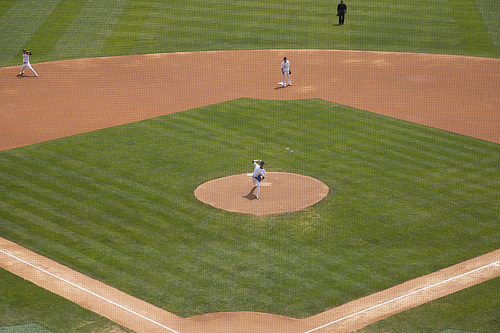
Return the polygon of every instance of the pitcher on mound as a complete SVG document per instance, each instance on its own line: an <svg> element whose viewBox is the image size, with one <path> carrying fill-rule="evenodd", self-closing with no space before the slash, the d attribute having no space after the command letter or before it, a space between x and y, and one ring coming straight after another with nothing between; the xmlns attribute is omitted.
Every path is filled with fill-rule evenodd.
<svg viewBox="0 0 500 333"><path fill-rule="evenodd" d="M266 177L266 172L264 168L264 166L265 162L261 160L253 160L252 162L254 166L254 170L252 176L252 181L253 185L257 187L256 199L259 199L261 181L265 179Z"/></svg>
<svg viewBox="0 0 500 333"><path fill-rule="evenodd" d="M286 80L288 77L288 85L291 86L292 86L290 76L291 72L290 67L290 63L287 59L287 57L285 57L284 56L283 61L280 66L283 76L283 87L286 87L287 85Z"/></svg>

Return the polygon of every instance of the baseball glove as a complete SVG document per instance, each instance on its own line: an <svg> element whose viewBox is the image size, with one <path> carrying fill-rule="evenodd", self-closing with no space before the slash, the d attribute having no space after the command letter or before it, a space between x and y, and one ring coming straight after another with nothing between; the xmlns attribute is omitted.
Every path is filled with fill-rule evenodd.
<svg viewBox="0 0 500 333"><path fill-rule="evenodd" d="M262 180L262 176L260 173L257 178L259 182Z"/></svg>
<svg viewBox="0 0 500 333"><path fill-rule="evenodd" d="M289 75L290 74L293 72L289 71Z"/></svg>

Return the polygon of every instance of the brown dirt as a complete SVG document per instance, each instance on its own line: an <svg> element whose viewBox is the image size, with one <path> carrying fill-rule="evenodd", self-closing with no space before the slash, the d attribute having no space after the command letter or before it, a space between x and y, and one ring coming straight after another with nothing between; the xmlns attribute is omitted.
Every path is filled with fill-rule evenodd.
<svg viewBox="0 0 500 333"><path fill-rule="evenodd" d="M243 97L276 100L318 98L494 142L500 143L500 60L442 55L319 50L268 50L264 51L237 51L161 54L85 59L33 64L40 76L17 76L21 66L0 68L0 150L4 150L198 107ZM0 239L0 266L39 285L138 332L288 332L349 332L404 310L500 275L500 250L482 256L355 301L306 319L296 319L268 314L248 312L214 313L184 319L132 297L10 242ZM291 60L293 87L281 88L277 84L281 79L279 64L285 55ZM268 188L264 187L260 190L264 196Z"/></svg>
<svg viewBox="0 0 500 333"><path fill-rule="evenodd" d="M320 201L328 194L329 190L328 186L320 181L311 177L289 173L279 172L267 172L267 177L261 184L259 200L256 199L256 188L251 181L251 174L240 174L211 180L198 186L194 193L197 199L211 206L228 211L258 215L273 214L277 214L296 211L306 208Z"/></svg>
<svg viewBox="0 0 500 333"><path fill-rule="evenodd" d="M16 76L21 66L0 68L0 150L12 148L207 105L243 97L279 100L318 98L494 142L500 143L500 106L500 59L491 59L442 55L323 50L264 50L260 51L220 51L143 55L72 60L33 64L40 77L36 78L28 71L23 77ZM291 60L293 87L278 88L277 82L282 81L279 65L284 54Z"/></svg>

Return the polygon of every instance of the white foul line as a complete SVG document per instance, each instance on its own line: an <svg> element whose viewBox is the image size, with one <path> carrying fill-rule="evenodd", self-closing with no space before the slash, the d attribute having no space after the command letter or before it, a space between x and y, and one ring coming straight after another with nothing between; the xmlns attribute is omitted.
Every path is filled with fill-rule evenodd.
<svg viewBox="0 0 500 333"><path fill-rule="evenodd" d="M473 273L491 266L496 266L500 267L500 261L499 261L475 269L459 275L422 288L412 292L376 305L339 319L338 319L303 333L310 333L355 316L396 301L439 285L459 278ZM106 298L88 290L69 281L30 263L7 252L0 249L1 252L15 259L28 265L45 273L71 285L94 296L121 308L150 322L168 330L174 333L180 333L158 322L136 312L125 307Z"/></svg>
<svg viewBox="0 0 500 333"><path fill-rule="evenodd" d="M174 333L180 333L166 326L147 317L125 307L106 298L88 290L71 282L52 273L45 270L26 261L11 254L0 249L0 253L1 252L13 258L43 272L56 278L92 295L112 304L125 310L133 314L138 316L166 329Z"/></svg>
<svg viewBox="0 0 500 333"><path fill-rule="evenodd" d="M500 260L499 262L491 263L468 272L459 275L439 282L425 287L409 293L390 300L373 306L363 310L357 312L347 316L328 323L308 331L303 333L308 333L313 332L331 325L358 315L367 312L376 308L393 302L423 291L425 290L439 285L456 279L478 271L495 265L500 267Z"/></svg>

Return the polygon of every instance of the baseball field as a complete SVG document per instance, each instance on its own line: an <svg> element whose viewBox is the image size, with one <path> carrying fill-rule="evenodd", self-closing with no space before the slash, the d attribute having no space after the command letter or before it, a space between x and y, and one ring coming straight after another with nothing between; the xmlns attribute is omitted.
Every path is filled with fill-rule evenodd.
<svg viewBox="0 0 500 333"><path fill-rule="evenodd" d="M399 1L347 3L346 25L336 26L335 4L325 1L79 1L59 0L38 2L9 0L0 2L0 73L2 97L0 101L0 236L67 267L182 318L225 312L253 312L305 319L384 290L499 249L500 229L500 163L498 125L500 86L500 7L495 0L457 1ZM297 212L268 215L239 214L217 209L198 201L193 193L199 185L217 178L252 172L251 159L265 159L267 172L286 172L312 177L329 186L328 195L317 204ZM497 277L362 328L362 332L441 332L450 329L478 332L500 332L500 281ZM54 332L108 332L129 330L81 306L35 285L0 268L0 327L37 323ZM293 87L279 89L281 56L290 56ZM30 61L40 76L18 76L24 47L34 53ZM251 331L251 323L240 323L243 332ZM278 198L266 198L263 186L260 202Z"/></svg>

